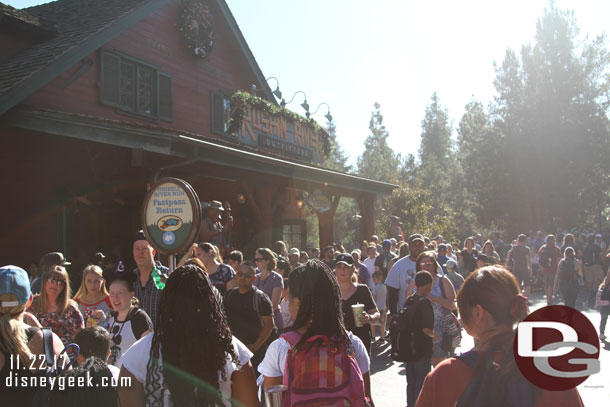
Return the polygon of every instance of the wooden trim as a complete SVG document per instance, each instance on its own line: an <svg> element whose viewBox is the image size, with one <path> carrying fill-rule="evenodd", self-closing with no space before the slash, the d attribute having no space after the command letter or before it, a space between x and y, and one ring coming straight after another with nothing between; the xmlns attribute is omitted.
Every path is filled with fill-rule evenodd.
<svg viewBox="0 0 610 407"><path fill-rule="evenodd" d="M372 180L352 175L263 155L242 149L214 143L190 136L185 136L183 132L160 128L155 130L75 115L45 111L32 111L21 109L5 116L8 124L23 129L131 148L140 148L151 152L185 158L193 158L193 147L198 147L195 159L212 164L265 174L288 178L294 181L304 182L314 187L322 188L326 184L337 195L356 198L361 191L376 194L390 194L398 185Z"/></svg>

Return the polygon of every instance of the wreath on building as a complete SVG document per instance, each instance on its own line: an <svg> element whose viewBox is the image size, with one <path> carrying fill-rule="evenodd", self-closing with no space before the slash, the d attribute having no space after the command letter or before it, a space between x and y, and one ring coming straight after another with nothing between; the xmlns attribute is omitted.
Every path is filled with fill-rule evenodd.
<svg viewBox="0 0 610 407"><path fill-rule="evenodd" d="M210 54L214 45L215 34L213 28L213 19L208 4L207 0L183 0L181 4L181 9L179 19L179 24L182 40L191 53L203 60Z"/></svg>

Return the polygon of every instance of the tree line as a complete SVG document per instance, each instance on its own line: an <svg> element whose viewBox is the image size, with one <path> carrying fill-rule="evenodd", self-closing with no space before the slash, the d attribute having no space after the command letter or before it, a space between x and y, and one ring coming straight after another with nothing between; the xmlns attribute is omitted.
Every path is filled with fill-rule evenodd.
<svg viewBox="0 0 610 407"><path fill-rule="evenodd" d="M608 114L610 105L610 58L605 35L582 39L573 12L560 10L552 2L537 22L535 38L517 51L508 48L501 63L495 64L495 98L487 103L473 99L466 105L464 114L454 128L439 96L434 92L424 113L418 157L394 151L388 144L389 135L384 125L380 105L375 103L369 126L370 133L364 143L364 150L354 167L347 166L348 158L337 141L334 123L329 126L332 144L331 152L324 165L329 168L400 185L392 194L378 203L379 232L384 233L390 215L400 216L406 231L440 233L449 238L462 238L475 232L504 231L512 236L533 229L543 228L549 231L581 224L600 229L607 227L610 203L610 123ZM354 202L343 202L338 209L336 219L336 235L354 242L356 237L350 215L359 211Z"/></svg>

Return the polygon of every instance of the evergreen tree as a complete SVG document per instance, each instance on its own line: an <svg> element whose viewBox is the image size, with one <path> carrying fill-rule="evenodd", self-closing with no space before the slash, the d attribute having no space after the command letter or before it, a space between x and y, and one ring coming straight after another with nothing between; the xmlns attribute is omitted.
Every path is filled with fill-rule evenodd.
<svg viewBox="0 0 610 407"><path fill-rule="evenodd" d="M336 126L334 121L327 121L327 130L329 135L330 141L330 152L328 156L325 160L322 166L326 168L342 172L351 172L351 165L347 165L348 156L343 150L340 144L337 139L336 130Z"/></svg>
<svg viewBox="0 0 610 407"><path fill-rule="evenodd" d="M427 106L422 124L421 142L419 151L421 164L417 172L417 179L424 187L432 192L432 196L439 201L446 201L451 194L451 189L457 169L457 165L452 145L450 124L447 109L440 104L438 95L434 92L431 99L431 104Z"/></svg>
<svg viewBox="0 0 610 407"><path fill-rule="evenodd" d="M606 157L610 153L608 127L608 92L609 78L606 73L610 63L608 52L604 47L604 38L600 37L589 43L577 44L578 29L573 13L558 10L552 2L538 22L534 44L522 46L520 61L510 49L506 54L501 68L497 69L495 83L498 94L494 108L496 123L505 140L503 153L507 156L508 189L512 192L505 204L508 215L521 223L522 228L543 226L570 225L584 220L582 210L599 211L606 198L599 194L600 185L607 189L609 171Z"/></svg>
<svg viewBox="0 0 610 407"><path fill-rule="evenodd" d="M358 159L358 174L364 177L386 182L397 183L400 169L400 154L395 154L388 144L387 139L389 135L383 123L383 117L381 113L379 104L375 103L374 108L369 125L369 129L371 133L367 138L364 143L365 148L362 154Z"/></svg>

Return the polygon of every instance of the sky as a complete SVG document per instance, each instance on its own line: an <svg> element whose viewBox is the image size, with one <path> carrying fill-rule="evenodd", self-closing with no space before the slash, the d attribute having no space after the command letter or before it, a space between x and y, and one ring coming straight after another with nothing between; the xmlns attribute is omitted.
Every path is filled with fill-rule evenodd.
<svg viewBox="0 0 610 407"><path fill-rule="evenodd" d="M421 123L433 92L437 92L441 104L448 109L454 132L468 102L475 99L487 105L494 97L494 61L500 64L508 47L518 51L524 43L533 42L537 20L549 4L548 0L372 0L226 0L265 78L276 77L287 102L297 90L305 92L312 113L320 103L327 103L336 124L338 140L353 165L362 152L374 103L379 102L389 136L388 141L396 153L417 155L421 136ZM610 0L555 0L558 8L573 10L583 40L586 33L591 38L603 33L610 33ZM1 0L19 9L47 1ZM302 92L287 107L304 115ZM324 104L313 117L323 126L328 108ZM277 81L268 79L269 86L275 90Z"/></svg>

